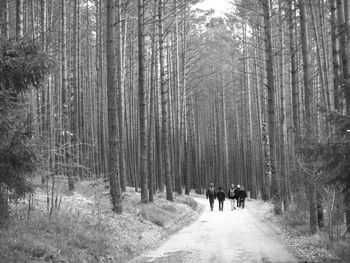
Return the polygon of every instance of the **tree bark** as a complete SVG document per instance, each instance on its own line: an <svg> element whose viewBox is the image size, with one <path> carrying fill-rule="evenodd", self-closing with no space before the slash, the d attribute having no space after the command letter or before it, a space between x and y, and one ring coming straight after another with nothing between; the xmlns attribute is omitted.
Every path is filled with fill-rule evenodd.
<svg viewBox="0 0 350 263"><path fill-rule="evenodd" d="M24 34L23 21L23 0L16 0L16 37L17 39L22 38Z"/></svg>
<svg viewBox="0 0 350 263"><path fill-rule="evenodd" d="M156 56L156 30L157 22L156 18L157 10L157 0L154 0L154 8L153 10L154 20L152 36L151 57L151 61L150 84L150 95L149 102L150 103L149 110L149 123L148 140L147 138L148 144L148 174L149 202L154 202L154 168L154 149L154 139L153 141L155 131L154 122L155 118L154 117L155 112L154 107L155 96L156 80L155 76L156 72L156 62L155 64Z"/></svg>
<svg viewBox="0 0 350 263"><path fill-rule="evenodd" d="M122 22L121 15L122 10L121 5L121 0L116 0L116 12L117 16L116 17L116 60L117 68L116 72L117 78L117 86L118 92L117 96L118 100L118 107L117 109L118 113L119 149L119 172L120 176L121 190L125 192L126 190L126 184L125 161L125 132L124 109L125 108L124 101L124 93L123 68L124 68L122 56L122 33L121 26Z"/></svg>
<svg viewBox="0 0 350 263"><path fill-rule="evenodd" d="M308 29L306 11L305 0L299 0L300 15L301 37L302 53L303 57L304 81L304 85L305 119L304 123L305 131L304 135L307 135L312 141L314 137L313 122L313 118L312 114L313 110L313 97L312 84L310 74L310 56L309 52ZM317 216L316 193L316 182L313 174L308 174L310 175L306 175L307 186L307 194L309 198L310 225L310 229L311 233L317 233Z"/></svg>
<svg viewBox="0 0 350 263"><path fill-rule="evenodd" d="M139 169L141 180L141 203L148 203L149 199L148 196L147 163L146 126L146 114L145 91L145 85L144 81L145 77L145 66L144 37L144 0L138 0L138 45L139 49L138 51L139 73L139 121L140 125L139 129L140 143L140 165Z"/></svg>
<svg viewBox="0 0 350 263"><path fill-rule="evenodd" d="M285 110L286 112L285 91L285 80L284 76L285 72L284 65L284 57L285 53L283 25L282 14L282 6L281 0L279 0L278 5L279 27L280 47L279 45L280 51L280 80L279 78L280 84L280 127L280 158L281 164L280 175L283 183L282 188L282 195L284 207L284 210L287 211L289 210L289 201L288 182L286 162L286 153L285 149L286 139L286 133L287 129L286 124L286 115Z"/></svg>
<svg viewBox="0 0 350 263"><path fill-rule="evenodd" d="M115 71L114 64L115 45L114 40L114 32L115 34L114 25L115 21L114 8L114 0L108 0L107 3L107 51L106 55L107 65L107 86L108 108L108 122L109 144L109 168L108 172L110 185L110 190L112 205L112 211L118 213L118 214L122 213L122 205L120 184L118 172L117 144L117 123L116 100L116 89L114 83L114 75Z"/></svg>
<svg viewBox="0 0 350 263"><path fill-rule="evenodd" d="M264 12L265 33L266 55L266 69L267 77L268 99L268 123L270 151L271 169L271 177L272 189L274 204L274 212L278 215L282 213L281 207L280 188L279 184L280 180L276 172L276 150L275 145L276 141L275 134L275 121L276 117L275 106L275 88L274 83L273 60L272 40L271 23L271 9L270 0L264 0L263 6Z"/></svg>
<svg viewBox="0 0 350 263"><path fill-rule="evenodd" d="M3 5L1 8L2 23L1 28L1 36L6 39L9 39L9 35L10 31L9 26L9 0L3 0Z"/></svg>
<svg viewBox="0 0 350 263"><path fill-rule="evenodd" d="M332 52L333 77L333 95L334 107L336 111L340 111L340 105L341 95L339 79L340 77L339 56L339 50L338 39L337 26L336 11L337 7L336 2L338 0L330 0L331 4L330 5L331 16L330 20L331 28Z"/></svg>
<svg viewBox="0 0 350 263"><path fill-rule="evenodd" d="M168 94L166 82L165 77L164 54L164 42L163 37L164 39L163 28L163 0L158 0L158 18L159 40L159 54L160 76L161 99L162 113L162 142L164 166L164 173L166 188L166 192L167 200L173 201L173 195L171 174L170 165L170 155L169 142L168 119L168 111L167 107L168 103L168 98L167 94Z"/></svg>

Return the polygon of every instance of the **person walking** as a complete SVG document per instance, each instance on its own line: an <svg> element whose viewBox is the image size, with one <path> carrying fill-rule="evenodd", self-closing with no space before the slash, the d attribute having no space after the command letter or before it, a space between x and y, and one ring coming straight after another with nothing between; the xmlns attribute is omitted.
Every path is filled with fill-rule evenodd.
<svg viewBox="0 0 350 263"><path fill-rule="evenodd" d="M209 199L209 200L211 211L213 211L214 201L216 198L216 196L217 194L213 183L211 183L209 188L207 189L206 194L206 198Z"/></svg>
<svg viewBox="0 0 350 263"><path fill-rule="evenodd" d="M225 199L225 192L220 186L219 188L219 192L218 190L217 196L219 204L219 211L223 211L223 207Z"/></svg>
<svg viewBox="0 0 350 263"><path fill-rule="evenodd" d="M245 199L247 196L246 190L245 190L243 186L241 187L240 188L238 192L238 200L239 208L240 206L243 210L245 207Z"/></svg>
<svg viewBox="0 0 350 263"><path fill-rule="evenodd" d="M240 207L240 203L238 197L238 195L240 190L240 186L239 183L236 187L234 193L235 191L235 198L234 196L235 200L235 201L237 205L237 207Z"/></svg>
<svg viewBox="0 0 350 263"><path fill-rule="evenodd" d="M234 184L232 184L227 193L227 196L230 201L231 206L231 210L235 210L236 209L236 205L235 190Z"/></svg>

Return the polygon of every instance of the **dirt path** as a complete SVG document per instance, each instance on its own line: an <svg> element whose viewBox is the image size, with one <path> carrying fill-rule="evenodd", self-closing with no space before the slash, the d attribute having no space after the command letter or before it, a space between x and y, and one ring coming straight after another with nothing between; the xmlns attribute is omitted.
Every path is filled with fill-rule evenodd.
<svg viewBox="0 0 350 263"><path fill-rule="evenodd" d="M297 262L297 259L286 249L278 238L274 236L273 231L269 227L254 216L254 214L258 208L258 201L248 201L246 209L241 209L230 211L229 202L225 200L224 211L218 211L218 205L217 200L214 205L214 211L210 211L208 201L202 198L195 198L198 203L205 205L205 209L202 215L193 223L189 226L184 228L172 236L167 240L157 249L146 253L138 257L131 261L133 263L149 262L158 263L176 263L181 262L186 263L213 262L211 263L251 262Z"/></svg>

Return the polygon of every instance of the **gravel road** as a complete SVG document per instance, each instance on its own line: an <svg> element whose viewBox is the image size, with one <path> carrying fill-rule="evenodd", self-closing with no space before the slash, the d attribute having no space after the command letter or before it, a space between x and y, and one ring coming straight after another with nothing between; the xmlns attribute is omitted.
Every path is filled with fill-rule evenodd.
<svg viewBox="0 0 350 263"><path fill-rule="evenodd" d="M209 202L203 198L194 198L198 203L205 206L204 211L195 222L172 235L156 249L148 252L130 261L130 263L144 263L148 262L159 263L204 263L265 262L263 263L272 262L297 262L297 260L282 243L269 226L256 217L256 213L259 208L259 202L252 200L246 201L246 208L231 211L229 202L225 200L224 211L218 211L218 204L216 200L214 207L214 211L210 211L209 206Z"/></svg>

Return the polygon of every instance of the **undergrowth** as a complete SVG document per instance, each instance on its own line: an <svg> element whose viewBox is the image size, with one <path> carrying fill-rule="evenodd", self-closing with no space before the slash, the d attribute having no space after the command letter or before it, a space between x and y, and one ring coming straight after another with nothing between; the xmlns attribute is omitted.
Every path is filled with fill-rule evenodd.
<svg viewBox="0 0 350 263"><path fill-rule="evenodd" d="M282 217L282 223L291 229L291 242L294 243L293 247L298 248L299 257L306 262L348 262L350 255L350 242L344 238L338 241L330 240L327 226L322 228L315 234L310 234L309 219L307 213L293 209L293 210L284 213Z"/></svg>
<svg viewBox="0 0 350 263"><path fill-rule="evenodd" d="M28 220L15 219L7 229L1 229L0 246L1 263L9 262L26 262L32 259L38 259L43 258L47 260L52 259L59 259L64 262L69 258L69 262L82 262L85 258L92 262L96 259L103 257L107 250L112 248L109 244L113 239L108 233L99 231L101 230L97 225L91 226L87 219L80 217L76 214L61 213L50 220L47 215L37 211L33 212L32 219Z"/></svg>
<svg viewBox="0 0 350 263"><path fill-rule="evenodd" d="M198 209L198 204L192 197L188 196L184 196L181 200L179 200L180 202L185 204L189 206L191 209L196 210Z"/></svg>
<svg viewBox="0 0 350 263"><path fill-rule="evenodd" d="M148 204L146 205L142 205L141 209L140 210L140 214L147 220L152 222L157 225L161 227L166 227L167 223L173 219L171 218L175 215L163 208L161 208L153 204Z"/></svg>
<svg viewBox="0 0 350 263"><path fill-rule="evenodd" d="M129 188L123 195L123 214L118 215L111 212L109 196L102 185L84 181L77 184L77 193L62 196L62 204L60 210L54 212L50 219L46 211L46 199L45 192L39 188L35 196L35 209L31 211L29 220L27 220L27 208L25 204L17 208L6 228L0 228L0 263L6 263L45 262L68 262L72 263L79 262L125 262L131 258L138 255L146 249L151 247L174 228L184 224L182 218L188 218L194 215L195 201L190 197L177 197L174 203L161 198L155 198L155 204L140 204L140 194Z"/></svg>

